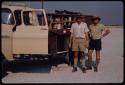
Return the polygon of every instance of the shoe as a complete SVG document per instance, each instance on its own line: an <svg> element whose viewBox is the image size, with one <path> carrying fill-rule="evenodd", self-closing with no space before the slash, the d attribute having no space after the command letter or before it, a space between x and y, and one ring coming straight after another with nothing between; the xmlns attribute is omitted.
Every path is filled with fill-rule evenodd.
<svg viewBox="0 0 125 85"><path fill-rule="evenodd" d="M87 66L86 70L92 70L92 66Z"/></svg>
<svg viewBox="0 0 125 85"><path fill-rule="evenodd" d="M82 69L83 74L84 73L86 73L86 68L84 66Z"/></svg>
<svg viewBox="0 0 125 85"><path fill-rule="evenodd" d="M74 66L72 72L76 72L77 70L76 66L75 68Z"/></svg>
<svg viewBox="0 0 125 85"><path fill-rule="evenodd" d="M94 68L94 72L98 72L98 67L96 65Z"/></svg>

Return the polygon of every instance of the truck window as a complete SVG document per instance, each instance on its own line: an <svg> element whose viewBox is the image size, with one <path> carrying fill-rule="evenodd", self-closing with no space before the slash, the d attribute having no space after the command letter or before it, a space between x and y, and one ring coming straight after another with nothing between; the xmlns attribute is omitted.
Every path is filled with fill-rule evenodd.
<svg viewBox="0 0 125 85"><path fill-rule="evenodd" d="M43 13L43 12L38 11L36 12L39 24L39 25L44 26L45 24L45 19Z"/></svg>
<svg viewBox="0 0 125 85"><path fill-rule="evenodd" d="M34 25L32 24L34 23L30 22L32 18L30 18L30 12L32 15L32 12L26 11L27 12L23 12L23 16L24 24L27 25Z"/></svg>
<svg viewBox="0 0 125 85"><path fill-rule="evenodd" d="M21 10L15 10L14 12L16 23L16 25L21 25L22 24L21 15Z"/></svg>
<svg viewBox="0 0 125 85"><path fill-rule="evenodd" d="M2 24L14 25L15 21L14 23L14 18L10 9L4 8L2 8L1 17L2 20L1 21Z"/></svg>
<svg viewBox="0 0 125 85"><path fill-rule="evenodd" d="M44 12L38 11L25 11L23 12L23 16L24 24L27 25L37 25L40 26L38 25L42 26L47 25L45 23L45 19L43 13Z"/></svg>

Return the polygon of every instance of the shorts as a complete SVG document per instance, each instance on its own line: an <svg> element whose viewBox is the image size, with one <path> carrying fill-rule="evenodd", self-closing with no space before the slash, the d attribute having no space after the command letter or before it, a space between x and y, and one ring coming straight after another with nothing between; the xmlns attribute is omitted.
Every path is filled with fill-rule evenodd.
<svg viewBox="0 0 125 85"><path fill-rule="evenodd" d="M97 39L93 40L95 39L90 39L89 46L90 51L91 50L95 50L93 49L97 50L101 50L102 48L101 44L102 45L101 39Z"/></svg>
<svg viewBox="0 0 125 85"><path fill-rule="evenodd" d="M81 38L74 38L73 40L72 47L72 51L79 51L84 52L86 47L85 44L85 39Z"/></svg>

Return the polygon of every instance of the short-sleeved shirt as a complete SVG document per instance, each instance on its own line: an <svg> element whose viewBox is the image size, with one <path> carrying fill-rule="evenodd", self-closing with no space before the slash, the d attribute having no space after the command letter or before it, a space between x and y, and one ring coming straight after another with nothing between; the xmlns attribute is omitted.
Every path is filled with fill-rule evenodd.
<svg viewBox="0 0 125 85"><path fill-rule="evenodd" d="M80 38L85 38L85 32L89 32L89 30L86 23L82 22L79 24L76 22L72 24L70 32L73 33L73 37Z"/></svg>
<svg viewBox="0 0 125 85"><path fill-rule="evenodd" d="M90 25L90 35L92 39L101 39L102 35L102 33L105 29L105 26L104 25L99 23L100 24L94 25L95 24Z"/></svg>

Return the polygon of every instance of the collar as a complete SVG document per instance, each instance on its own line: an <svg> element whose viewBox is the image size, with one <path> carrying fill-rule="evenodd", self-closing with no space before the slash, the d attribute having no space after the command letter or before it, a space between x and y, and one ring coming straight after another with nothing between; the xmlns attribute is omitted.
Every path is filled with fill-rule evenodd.
<svg viewBox="0 0 125 85"><path fill-rule="evenodd" d="M97 26L101 23L99 23L95 25L93 23L93 26Z"/></svg>

